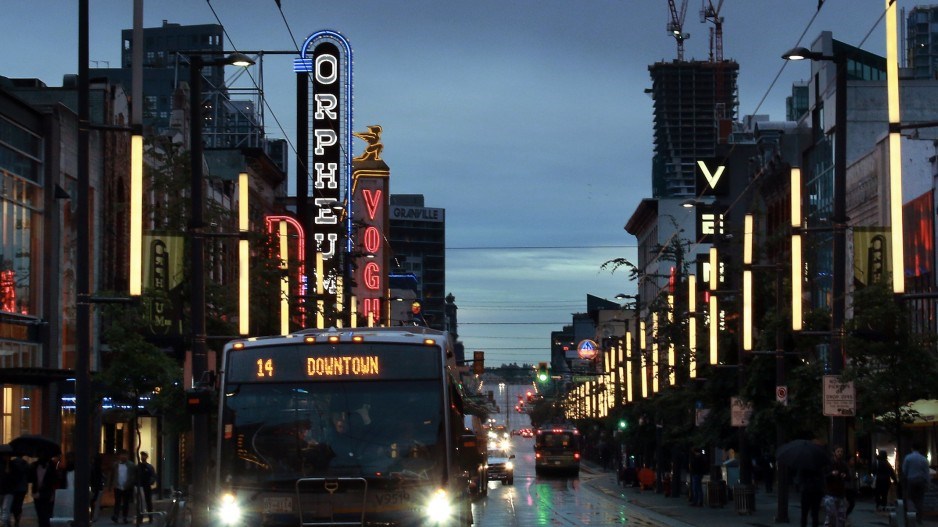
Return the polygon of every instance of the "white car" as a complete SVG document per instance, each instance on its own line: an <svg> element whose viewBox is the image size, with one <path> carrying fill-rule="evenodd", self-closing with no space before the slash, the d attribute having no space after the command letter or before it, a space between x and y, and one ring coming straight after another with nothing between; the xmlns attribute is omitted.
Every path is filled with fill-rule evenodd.
<svg viewBox="0 0 938 527"><path fill-rule="evenodd" d="M513 485L513 459L515 459L515 454L510 454L504 450L489 450L488 457L487 470L488 474L487 478L489 481L494 480L501 480L504 485Z"/></svg>

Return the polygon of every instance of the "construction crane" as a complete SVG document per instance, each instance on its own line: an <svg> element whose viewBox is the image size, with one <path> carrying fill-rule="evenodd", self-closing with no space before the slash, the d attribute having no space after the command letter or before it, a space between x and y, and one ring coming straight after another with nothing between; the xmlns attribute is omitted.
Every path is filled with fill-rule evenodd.
<svg viewBox="0 0 938 527"><path fill-rule="evenodd" d="M700 14L702 23L709 22L713 23L713 27L710 28L710 62L723 62L723 48L722 31L723 17L718 16L724 0L719 0L715 8L712 0L702 0L702 8Z"/></svg>
<svg viewBox="0 0 938 527"><path fill-rule="evenodd" d="M670 12L670 21L667 26L667 30L675 39L677 43L677 61L683 61L684 57L684 40L690 37L689 33L683 33L683 27L687 6L687 0L682 0L680 9L677 8L674 0L668 0Z"/></svg>

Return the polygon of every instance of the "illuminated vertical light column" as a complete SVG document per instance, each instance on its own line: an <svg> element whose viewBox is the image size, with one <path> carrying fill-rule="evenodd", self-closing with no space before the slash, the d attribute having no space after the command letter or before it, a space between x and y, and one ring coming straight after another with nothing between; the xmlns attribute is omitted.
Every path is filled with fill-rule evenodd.
<svg viewBox="0 0 938 527"><path fill-rule="evenodd" d="M718 285L719 265L717 249L712 246L709 251L709 262L710 266L709 285L709 325L710 365L716 365L718 362L718 341L719 319L718 305L716 292Z"/></svg>
<svg viewBox="0 0 938 527"><path fill-rule="evenodd" d="M791 301L792 311L791 315L792 321L792 330L799 332L802 328L802 292L803 270L802 241L800 230L802 222L801 201L801 173L800 168L792 167L790 174L791 200L791 286L792 296Z"/></svg>
<svg viewBox="0 0 938 527"><path fill-rule="evenodd" d="M656 394L659 390L659 381L658 377L659 373L659 358L658 335L658 318L657 313L652 313L652 340L651 344L652 352L652 392Z"/></svg>
<svg viewBox="0 0 938 527"><path fill-rule="evenodd" d="M668 359L669 373L668 377L669 381L669 385L674 386L676 383L676 361L675 350L672 331L669 335L668 344ZM674 311L675 307L673 294L669 294L667 297L668 307L668 313L667 315L669 324L673 327L674 317Z"/></svg>
<svg viewBox="0 0 938 527"><path fill-rule="evenodd" d="M627 392L629 388L629 380L625 376L625 372L626 368L624 363L625 359L626 350L630 345L625 341L629 338L628 333L624 339L620 339L616 348L616 359L617 381L617 385L622 386L624 384ZM622 404L621 388L619 392L619 400L615 401L616 404Z"/></svg>
<svg viewBox="0 0 938 527"><path fill-rule="evenodd" d="M646 325L644 320L639 322L639 348L641 376L641 388L642 398L648 398L648 377L649 357L645 354L646 346Z"/></svg>
<svg viewBox="0 0 938 527"><path fill-rule="evenodd" d="M142 288L142 260L143 244L142 227L144 214L143 209L143 136L136 133L131 138L131 171L130 194L130 229L129 296L141 296Z"/></svg>
<svg viewBox="0 0 938 527"><path fill-rule="evenodd" d="M626 336L625 347L625 375L626 397L626 402L630 404L633 400L633 371L632 362L633 358L632 351L632 333L628 332Z"/></svg>
<svg viewBox="0 0 938 527"><path fill-rule="evenodd" d="M688 338L689 360L689 372L690 378L696 378L697 374L697 359L696 355L697 349L696 305L696 275L688 275Z"/></svg>
<svg viewBox="0 0 938 527"><path fill-rule="evenodd" d="M904 252L902 194L902 166L900 125L900 111L898 65L897 8L898 0L886 0L886 65L889 130L889 162L890 208L892 258L892 273L893 291L897 294L904 293Z"/></svg>
<svg viewBox="0 0 938 527"><path fill-rule="evenodd" d="M239 334L244 335L249 334L249 319L250 315L249 302L249 286L250 282L249 267L250 263L249 250L249 242L246 237L249 229L249 187L248 174L241 172L239 176L238 190L239 196L238 216L239 220L239 239L238 243L239 261Z"/></svg>
<svg viewBox="0 0 938 527"><path fill-rule="evenodd" d="M283 336L289 334L290 306L289 300L290 294L290 289L289 276L287 272L289 268L289 241L287 229L287 222L279 221L279 240L280 268L284 271L281 279L280 310L280 332Z"/></svg>
<svg viewBox="0 0 938 527"><path fill-rule="evenodd" d="M316 300L317 310L316 317L318 329L325 329L325 315L324 311L325 307L325 300L323 299L324 291L324 281L322 278L324 270L324 261L322 252L316 252Z"/></svg>
<svg viewBox="0 0 938 527"><path fill-rule="evenodd" d="M743 328L743 349L746 351L752 351L752 272L751 268L753 257L753 229L754 219L752 214L746 214L744 218L744 239L743 262L744 266L743 277L743 312L742 316Z"/></svg>

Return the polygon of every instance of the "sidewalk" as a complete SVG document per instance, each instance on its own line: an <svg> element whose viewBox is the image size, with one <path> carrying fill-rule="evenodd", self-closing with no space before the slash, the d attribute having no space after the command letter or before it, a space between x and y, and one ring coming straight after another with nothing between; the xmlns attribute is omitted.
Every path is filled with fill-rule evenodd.
<svg viewBox="0 0 938 527"><path fill-rule="evenodd" d="M585 462L580 465L584 472L598 476L589 483L608 495L620 498L642 515L659 522L678 527L723 527L730 525L770 526L776 523L777 493L766 493L763 488L757 489L755 496L755 510L750 514L738 514L733 498L722 507L690 507L687 495L672 498L649 490L642 491L637 487L621 487L617 485L614 471L603 470L593 463ZM889 512L877 512L872 497L858 498L854 509L848 519L849 527L882 527L890 525ZM801 510L799 493L791 491L788 497L788 525L800 526ZM931 516L925 518L925 525L938 526L938 518ZM823 526L823 516L819 522ZM914 527L913 521L908 527ZM809 517L808 526L812 525Z"/></svg>
<svg viewBox="0 0 938 527"><path fill-rule="evenodd" d="M119 517L119 522L112 521L113 507L107 506L101 508L97 519L90 524L96 527L118 527L131 526L135 525L135 519L130 516L128 524L124 524ZM30 502L23 505L23 512L21 518L20 527L37 527L37 521L34 504ZM158 499L154 498L153 503L154 511L168 511L172 504L171 499ZM160 527L160 522L157 521L152 524L155 527ZM151 523L145 522L143 527L150 527ZM132 505L130 510L134 510Z"/></svg>

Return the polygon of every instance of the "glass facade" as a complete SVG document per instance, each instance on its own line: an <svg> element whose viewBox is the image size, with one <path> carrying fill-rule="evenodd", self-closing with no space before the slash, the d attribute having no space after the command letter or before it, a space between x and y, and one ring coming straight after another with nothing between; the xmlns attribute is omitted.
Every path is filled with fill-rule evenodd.
<svg viewBox="0 0 938 527"><path fill-rule="evenodd" d="M0 117L0 217L2 221L0 225L0 312L24 316L39 317L38 287L40 258L38 258L42 231L42 143L41 138L10 121Z"/></svg>

